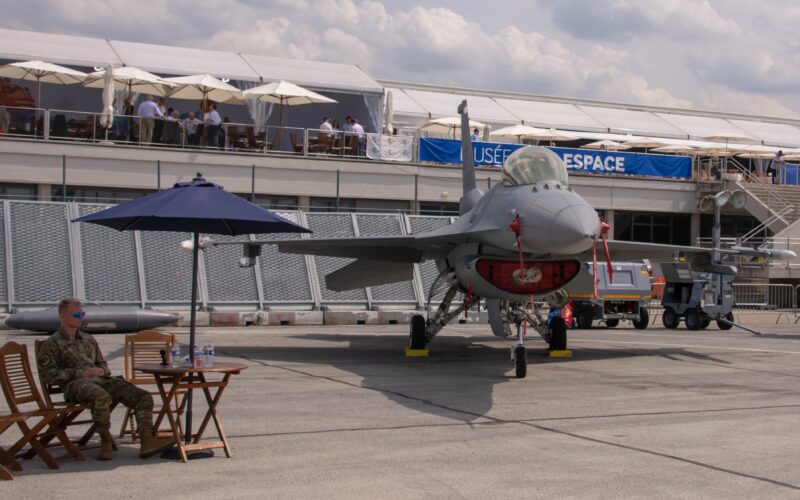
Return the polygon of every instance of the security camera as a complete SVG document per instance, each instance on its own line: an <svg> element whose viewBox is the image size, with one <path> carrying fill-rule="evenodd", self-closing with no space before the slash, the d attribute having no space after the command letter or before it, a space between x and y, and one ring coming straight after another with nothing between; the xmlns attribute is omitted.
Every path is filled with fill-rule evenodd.
<svg viewBox="0 0 800 500"><path fill-rule="evenodd" d="M239 267L244 268L246 268L251 267L255 265L255 258L243 257L239 259L238 263Z"/></svg>

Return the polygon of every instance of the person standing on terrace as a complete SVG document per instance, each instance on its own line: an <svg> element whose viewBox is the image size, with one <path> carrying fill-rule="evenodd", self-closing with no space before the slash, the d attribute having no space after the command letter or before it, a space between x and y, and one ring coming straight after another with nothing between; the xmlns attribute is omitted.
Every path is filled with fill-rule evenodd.
<svg viewBox="0 0 800 500"><path fill-rule="evenodd" d="M207 125L206 144L211 147L219 147L219 131L222 120L217 110L216 104L210 103L204 116L203 121Z"/></svg>
<svg viewBox="0 0 800 500"><path fill-rule="evenodd" d="M163 114L157 105L153 100L153 96L146 96L144 101L139 105L138 112L140 119L140 128L139 135L140 143L151 143L153 137L155 121L155 118L164 118Z"/></svg>

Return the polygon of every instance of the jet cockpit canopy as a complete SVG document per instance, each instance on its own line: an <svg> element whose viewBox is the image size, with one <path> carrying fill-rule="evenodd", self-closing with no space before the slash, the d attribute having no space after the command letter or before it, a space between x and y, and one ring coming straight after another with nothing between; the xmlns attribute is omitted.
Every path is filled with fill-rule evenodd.
<svg viewBox="0 0 800 500"><path fill-rule="evenodd" d="M568 176L566 167L560 158L553 152L547 148L531 146L518 149L507 158L502 170L502 181L505 186L513 186L528 185L547 180L557 181L564 185L568 185Z"/></svg>

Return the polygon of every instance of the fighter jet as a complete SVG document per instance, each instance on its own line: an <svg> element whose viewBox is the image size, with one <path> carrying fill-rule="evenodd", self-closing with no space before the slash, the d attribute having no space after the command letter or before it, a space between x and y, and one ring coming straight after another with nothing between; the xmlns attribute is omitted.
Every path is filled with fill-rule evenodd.
<svg viewBox="0 0 800 500"><path fill-rule="evenodd" d="M178 314L139 308L134 306L116 306L84 305L85 314L80 330L90 333L123 333L132 332L166 326L179 320ZM49 309L22 311L8 317L5 322L6 327L43 332L54 332L60 327L60 321L57 308L49 308Z"/></svg>
<svg viewBox="0 0 800 500"><path fill-rule="evenodd" d="M613 241L605 241L606 224L601 221L597 213L570 185L566 166L556 154L543 147L520 148L509 156L502 169L501 181L484 194L476 185L465 100L459 108L462 120L463 194L459 204L460 217L452 224L437 230L408 236L290 240L253 242L246 245L244 263L253 263L261 244L276 244L280 252L351 258L356 261L326 276L327 289L342 291L412 279L413 265L428 260L435 260L439 273L428 293L427 316L417 315L412 318L409 345L414 350L424 349L447 323L481 300L486 299L492 332L499 337L512 337L511 325L516 325L516 341L510 350L517 377L525 377L527 367L523 325L530 325L548 344L552 351L566 350L566 325L559 316L547 320L537 303L547 302L553 307L564 305L570 285L579 273L581 262L596 261L597 246L602 246L606 259L633 260L672 261L678 253L689 261L710 263L712 249L694 247ZM748 249L721 251L727 253L755 252L768 258L794 258L794 252ZM467 299L456 306L452 303L460 292Z"/></svg>

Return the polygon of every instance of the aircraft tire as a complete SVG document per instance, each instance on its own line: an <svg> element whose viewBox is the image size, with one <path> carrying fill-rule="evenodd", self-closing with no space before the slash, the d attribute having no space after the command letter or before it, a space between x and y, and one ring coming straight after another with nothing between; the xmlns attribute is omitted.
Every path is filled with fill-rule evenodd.
<svg viewBox="0 0 800 500"><path fill-rule="evenodd" d="M618 326L620 320L618 319L609 319L605 321L607 327L610 328L614 328Z"/></svg>
<svg viewBox="0 0 800 500"><path fill-rule="evenodd" d="M550 337L549 346L550 350L567 350L567 330L565 320L559 316L555 316L551 321L550 326Z"/></svg>
<svg viewBox="0 0 800 500"><path fill-rule="evenodd" d="M649 314L646 308L640 308L640 318L632 321L633 325L636 329L647 329L649 322Z"/></svg>
<svg viewBox="0 0 800 500"><path fill-rule="evenodd" d="M577 314L576 318L577 328L584 329L588 329L592 328L593 317L594 315L593 306L587 304L580 307Z"/></svg>
<svg viewBox="0 0 800 500"><path fill-rule="evenodd" d="M695 331L702 329L703 319L701 313L697 309L691 308L685 312L685 316L684 321L687 329Z"/></svg>
<svg viewBox="0 0 800 500"><path fill-rule="evenodd" d="M410 330L410 349L421 350L426 348L426 341L425 332L426 322L424 316L420 315L415 315L411 317Z"/></svg>
<svg viewBox="0 0 800 500"><path fill-rule="evenodd" d="M732 324L717 320L717 324L720 330L727 330L731 329L733 325ZM734 320L733 314L734 313L730 312L725 315L725 319L731 322L735 321Z"/></svg>
<svg viewBox="0 0 800 500"><path fill-rule="evenodd" d="M669 329L676 329L679 325L680 321L680 317L676 313L674 309L670 307L665 307L662 317L662 322L664 326Z"/></svg>
<svg viewBox="0 0 800 500"><path fill-rule="evenodd" d="M517 346L515 349L515 376L518 378L525 378L527 374L527 365L526 348L523 346Z"/></svg>

